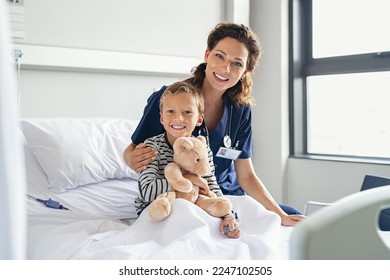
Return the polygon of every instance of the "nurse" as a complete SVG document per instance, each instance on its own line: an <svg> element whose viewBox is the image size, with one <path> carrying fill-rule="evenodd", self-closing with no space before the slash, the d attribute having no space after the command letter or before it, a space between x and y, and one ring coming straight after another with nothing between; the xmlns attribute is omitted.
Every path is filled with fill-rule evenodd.
<svg viewBox="0 0 390 280"><path fill-rule="evenodd" d="M255 104L251 94L252 84L251 76L256 67L261 54L260 44L257 36L247 26L231 23L219 23L209 34L203 63L194 68L192 72L193 76L187 80L200 88L205 100L204 122L201 127L194 130L193 135L201 134L207 137L214 156L215 174L218 182L224 194L231 195L249 195L262 204L265 208L278 214L281 218L282 225L291 226L304 218L299 211L290 206L277 204L255 172L252 163L252 121L251 106ZM142 143L149 137L162 133L164 129L160 122L159 100L166 87L166 85L150 96L139 124L132 136L132 143L125 149L123 156L126 163L129 167L138 172L146 168L146 165L152 161L156 152Z"/></svg>

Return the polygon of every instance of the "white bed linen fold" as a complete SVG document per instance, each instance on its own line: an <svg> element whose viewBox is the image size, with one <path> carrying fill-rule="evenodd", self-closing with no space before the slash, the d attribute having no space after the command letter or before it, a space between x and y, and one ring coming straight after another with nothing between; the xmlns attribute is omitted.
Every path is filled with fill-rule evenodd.
<svg viewBox="0 0 390 280"><path fill-rule="evenodd" d="M81 216L68 212L57 214L52 213L45 217L41 214L30 215L29 246L29 252L28 257L32 259L105 259L113 260L138 259L159 259L163 260L172 259L288 259L288 238L292 228L282 227L278 216L272 212L266 210L251 198L247 196L229 197L240 216L241 237L237 239L230 239L219 232L220 219L212 217L195 205L181 199L174 200L172 204L172 214L162 222L152 222L146 211L134 222L130 225L117 221L102 219L93 219L88 215ZM57 224L59 219L63 224Z"/></svg>

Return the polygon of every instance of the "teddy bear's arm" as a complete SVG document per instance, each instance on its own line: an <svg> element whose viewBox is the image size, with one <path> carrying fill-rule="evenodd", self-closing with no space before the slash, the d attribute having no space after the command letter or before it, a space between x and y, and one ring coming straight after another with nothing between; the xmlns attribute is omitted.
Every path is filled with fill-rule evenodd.
<svg viewBox="0 0 390 280"><path fill-rule="evenodd" d="M175 163L169 163L165 168L164 174L168 182L171 184L172 188L179 191L188 192L192 190L192 182L187 179L183 176L181 168Z"/></svg>
<svg viewBox="0 0 390 280"><path fill-rule="evenodd" d="M192 182L193 185L196 185L206 190L209 190L209 188L207 180L197 175L190 173L186 173L188 174L184 174L184 177Z"/></svg>
<svg viewBox="0 0 390 280"><path fill-rule="evenodd" d="M205 195L209 196L210 189L207 180L197 175L190 173L186 173L188 174L184 174L184 177L190 181L191 181L193 185L198 186L200 189L200 193Z"/></svg>

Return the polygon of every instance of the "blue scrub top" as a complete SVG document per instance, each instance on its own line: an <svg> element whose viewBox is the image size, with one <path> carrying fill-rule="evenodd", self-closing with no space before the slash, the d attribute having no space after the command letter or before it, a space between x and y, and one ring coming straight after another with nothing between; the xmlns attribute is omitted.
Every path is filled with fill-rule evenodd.
<svg viewBox="0 0 390 280"><path fill-rule="evenodd" d="M233 160L221 158L215 156L221 146L223 148L223 140L224 136L229 134L231 141L233 148L238 141L237 149L242 151L239 158L252 158L252 148L251 109L249 105L238 106L233 104L230 98L225 93L224 98L224 111L221 120L215 129L209 132L204 123L199 127L195 128L193 135L197 135L202 134L208 138L209 144L214 156L215 171L215 175L220 186L224 194L239 195L243 195L244 192L238 183ZM162 133L164 129L160 121L159 99L166 88L164 85L159 91L155 92L149 97L142 117L138 126L132 136L132 143L137 144L142 143L148 138ZM229 133L229 122L231 122L230 129Z"/></svg>

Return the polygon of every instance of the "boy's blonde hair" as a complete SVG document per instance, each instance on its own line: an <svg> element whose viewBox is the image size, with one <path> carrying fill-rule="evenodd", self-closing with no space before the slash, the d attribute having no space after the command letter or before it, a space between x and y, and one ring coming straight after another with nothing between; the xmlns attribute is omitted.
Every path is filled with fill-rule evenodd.
<svg viewBox="0 0 390 280"><path fill-rule="evenodd" d="M187 93L191 94L195 98L197 105L199 113L202 114L204 113L204 98L198 88L191 84L187 82L183 81L179 81L174 83L167 87L163 93L160 98L160 112L162 111L163 103L165 97L167 96L174 95L182 93Z"/></svg>

